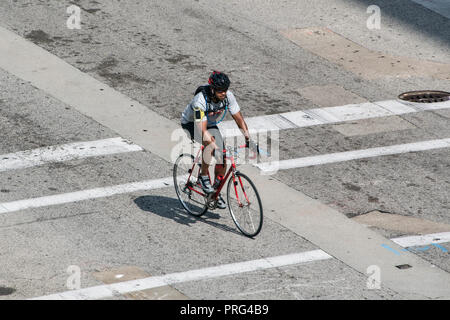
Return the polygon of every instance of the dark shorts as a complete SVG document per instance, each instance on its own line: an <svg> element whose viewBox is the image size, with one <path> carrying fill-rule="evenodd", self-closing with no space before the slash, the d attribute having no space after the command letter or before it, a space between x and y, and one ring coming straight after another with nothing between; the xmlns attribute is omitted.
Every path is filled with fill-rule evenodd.
<svg viewBox="0 0 450 320"><path fill-rule="evenodd" d="M186 124L180 124L190 139L199 143L202 144L202 135L196 127L192 121ZM207 127L208 132L214 137L216 145L223 150L225 149L225 145L224 140L222 136L218 127L216 126ZM215 156L218 163L223 163L224 156L224 152L215 152Z"/></svg>

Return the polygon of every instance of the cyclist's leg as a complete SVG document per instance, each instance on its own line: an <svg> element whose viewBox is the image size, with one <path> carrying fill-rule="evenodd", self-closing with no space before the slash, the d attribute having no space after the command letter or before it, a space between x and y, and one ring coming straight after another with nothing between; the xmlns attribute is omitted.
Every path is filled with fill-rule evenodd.
<svg viewBox="0 0 450 320"><path fill-rule="evenodd" d="M193 128L195 140L203 145L202 156L202 160L200 176L200 182L202 186L203 191L208 194L213 193L214 189L210 180L209 173L209 169L213 155L214 151L212 145L214 142L214 136L211 141L204 141L202 133L197 126L193 122Z"/></svg>
<svg viewBox="0 0 450 320"><path fill-rule="evenodd" d="M214 190L211 185L208 174L209 164L205 162L204 151L205 151L205 147L202 152L202 161L199 180L201 184L202 188L205 193L212 193ZM185 124L182 123L181 125L185 132L188 136L193 142L195 141L201 144L203 144L206 148L207 144L202 141L202 135L197 128L193 121Z"/></svg>
<svg viewBox="0 0 450 320"><path fill-rule="evenodd" d="M226 171L226 163L225 152L223 152L225 149L225 145L223 137L220 132L219 128L217 126L213 126L213 127L208 128L208 130L214 137L216 144L221 150L217 150L215 154L216 163L215 170L215 178L224 176Z"/></svg>
<svg viewBox="0 0 450 320"><path fill-rule="evenodd" d="M202 140L203 149L202 160L202 175L208 175L209 166L210 166L212 162L212 158L217 154L214 149L213 145L217 143L216 139L217 140L216 136L213 131L212 133L210 127L207 128L208 132L212 137L211 141L204 141L203 138L202 133L197 130L196 132L198 135Z"/></svg>
<svg viewBox="0 0 450 320"><path fill-rule="evenodd" d="M214 136L216 145L222 150L216 150L215 156L216 162L215 171L214 188L218 187L224 177L226 170L226 156L225 158L226 153L224 152L225 148L224 140L222 136L218 127L216 126L207 129ZM217 204L217 208L224 209L227 207L225 202L219 193Z"/></svg>
<svg viewBox="0 0 450 320"><path fill-rule="evenodd" d="M194 122L190 122L185 124L182 123L181 125L184 130L186 134L191 140L193 142L197 142L203 145L204 146L203 153L204 151L208 145L208 144L204 142L202 138L202 134L195 125ZM201 174L203 175L207 175L209 166L205 161L205 160L202 153L202 159Z"/></svg>
<svg viewBox="0 0 450 320"><path fill-rule="evenodd" d="M200 178L203 191L208 194L214 193L214 189L210 180L209 174L209 170L210 162L212 157L211 152L211 145L214 141L214 138L213 140L209 142L203 141L203 145L204 147L202 155L201 176Z"/></svg>
<svg viewBox="0 0 450 320"><path fill-rule="evenodd" d="M202 161L201 174L204 175L208 175L209 166L210 166L212 158L211 150L210 150L209 146L213 141L214 143L214 139L213 137L212 142L203 142L204 150L203 148Z"/></svg>

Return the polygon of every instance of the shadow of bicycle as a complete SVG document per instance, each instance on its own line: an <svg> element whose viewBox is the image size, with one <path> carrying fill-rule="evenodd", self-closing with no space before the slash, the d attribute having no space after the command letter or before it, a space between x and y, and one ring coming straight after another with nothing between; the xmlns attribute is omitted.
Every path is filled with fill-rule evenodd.
<svg viewBox="0 0 450 320"><path fill-rule="evenodd" d="M223 224L213 221L220 219L220 214L209 211L201 217L195 217L188 214L181 205L178 199L168 197L148 195L139 197L134 200L137 206L142 210L156 214L164 218L171 219L178 223L188 226L195 223L200 222L214 227L227 232L231 232L243 236L240 232L235 229Z"/></svg>

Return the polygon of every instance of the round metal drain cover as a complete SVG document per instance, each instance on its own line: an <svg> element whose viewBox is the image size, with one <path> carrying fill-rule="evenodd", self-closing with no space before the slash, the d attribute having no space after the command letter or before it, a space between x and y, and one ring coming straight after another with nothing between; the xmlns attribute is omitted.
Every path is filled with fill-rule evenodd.
<svg viewBox="0 0 450 320"><path fill-rule="evenodd" d="M450 93L442 91L425 90L423 91L414 91L403 93L398 96L399 99L411 102L422 103L433 103L446 101L450 100Z"/></svg>
<svg viewBox="0 0 450 320"><path fill-rule="evenodd" d="M0 286L0 296L10 295L11 294L16 291L14 288Z"/></svg>

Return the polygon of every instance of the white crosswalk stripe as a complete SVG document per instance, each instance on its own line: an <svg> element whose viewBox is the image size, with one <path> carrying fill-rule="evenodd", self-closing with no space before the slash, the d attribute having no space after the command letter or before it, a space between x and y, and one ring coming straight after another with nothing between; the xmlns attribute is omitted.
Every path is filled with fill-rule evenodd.
<svg viewBox="0 0 450 320"><path fill-rule="evenodd" d="M179 283L190 281L195 281L220 277L284 266L333 258L321 250L315 250L306 252L242 262L229 264L177 273L170 274L162 276L150 277L131 281L127 281L106 285L102 285L94 287L71 291L35 298L33 300L62 300L66 299L75 300L100 299L130 292L143 290Z"/></svg>
<svg viewBox="0 0 450 320"><path fill-rule="evenodd" d="M373 118L399 115L403 114L444 109L450 109L450 101L426 104L424 103L414 103L398 100L387 100L370 103L351 104L340 106L321 108L316 108L303 111L295 111L273 115L261 116L246 118L246 122L251 131L268 131L292 129L318 125L329 124ZM239 136L241 134L234 121L226 121L218 125L225 137Z"/></svg>
<svg viewBox="0 0 450 320"><path fill-rule="evenodd" d="M171 177L164 178L118 185L108 187L91 189L74 192L55 195L15 201L4 203L0 203L0 213L7 213L22 210L62 204L98 198L107 197L114 195L134 192L137 191L148 190L167 187L173 185L173 178Z"/></svg>
<svg viewBox="0 0 450 320"><path fill-rule="evenodd" d="M124 139L119 137L100 140L84 142L78 142L54 146L51 146L13 153L0 155L0 172L3 171L21 169L41 165L48 163L65 161L107 155L144 150L139 146L129 142Z"/></svg>
<svg viewBox="0 0 450 320"><path fill-rule="evenodd" d="M441 233L429 234L424 235L414 236L400 237L392 239L391 240L399 245L403 247L424 246L434 243L436 244L450 242L450 232L445 232Z"/></svg>
<svg viewBox="0 0 450 320"><path fill-rule="evenodd" d="M365 149L343 152L313 156L277 161L255 164L259 168L264 172L273 172L278 170L282 170L296 168L327 164L353 160L390 155L429 150L444 148L450 148L450 138L445 139L440 139L404 144Z"/></svg>
<svg viewBox="0 0 450 320"><path fill-rule="evenodd" d="M63 292L34 298L30 300L73 300L104 299L122 294L191 281L196 281L221 277L250 272L268 269L317 261L332 259L333 257L322 250L309 251L248 261L228 264L188 271L169 274L161 276L157 276L105 285L101 285L77 290ZM391 239L394 242L403 247L407 247L447 242L450 242L450 232L445 233L432 234L421 236L404 237Z"/></svg>
<svg viewBox="0 0 450 320"><path fill-rule="evenodd" d="M405 153L423 151L450 147L450 138L403 144L335 153L292 159L255 164L263 173L269 173L280 170L320 165L353 160ZM56 195L0 203L0 213L5 213L28 209L61 204L104 197L108 197L113 195L145 190L168 187L173 185L173 177L166 177L166 178L150 180L100 188L79 191Z"/></svg>

